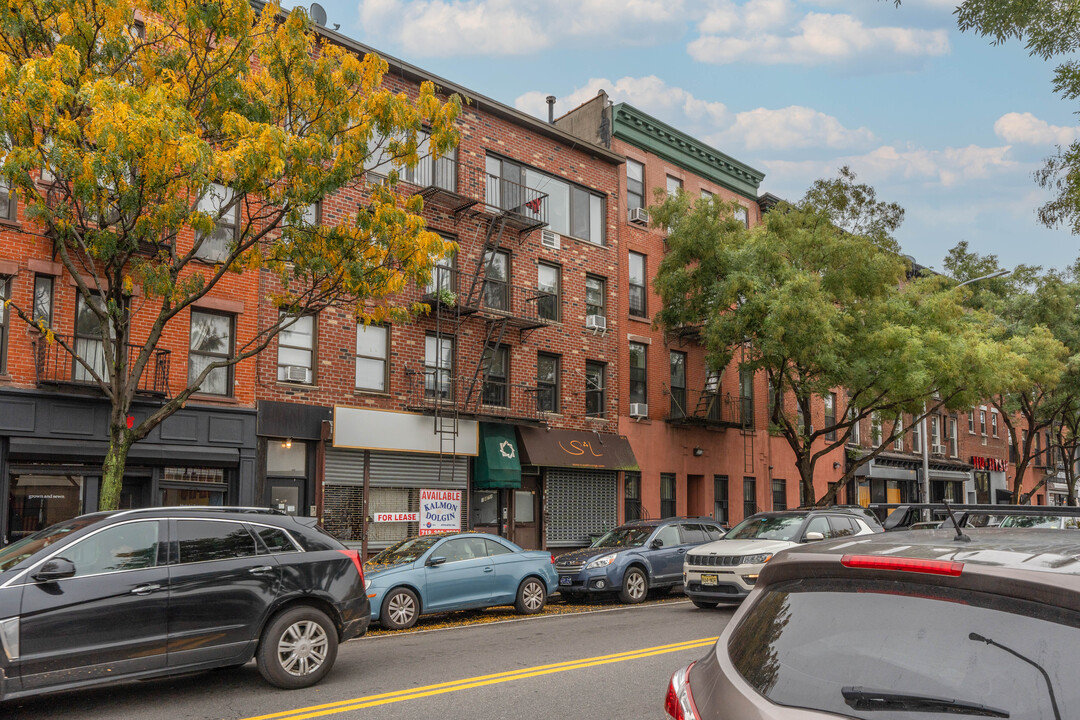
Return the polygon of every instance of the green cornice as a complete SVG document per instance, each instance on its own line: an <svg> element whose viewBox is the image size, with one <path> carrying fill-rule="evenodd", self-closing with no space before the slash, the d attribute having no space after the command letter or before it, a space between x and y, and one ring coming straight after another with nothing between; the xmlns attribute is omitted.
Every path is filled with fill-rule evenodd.
<svg viewBox="0 0 1080 720"><path fill-rule="evenodd" d="M612 107L614 137L661 157L688 171L710 180L732 191L756 201L760 184L764 178L764 173L740 162L688 135L625 103L619 103Z"/></svg>

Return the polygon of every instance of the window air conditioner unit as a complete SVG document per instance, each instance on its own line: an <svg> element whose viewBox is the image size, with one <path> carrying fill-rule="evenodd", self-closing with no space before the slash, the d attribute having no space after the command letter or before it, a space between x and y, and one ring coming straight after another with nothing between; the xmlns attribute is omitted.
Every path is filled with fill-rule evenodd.
<svg viewBox="0 0 1080 720"><path fill-rule="evenodd" d="M644 418L648 417L648 407L647 403L630 403L630 417L635 418Z"/></svg>
<svg viewBox="0 0 1080 720"><path fill-rule="evenodd" d="M587 315L585 322L585 327L587 330L602 331L606 331L606 316L602 315Z"/></svg>
<svg viewBox="0 0 1080 720"><path fill-rule="evenodd" d="M648 211L643 208L632 208L628 210L628 222L645 226L647 226L649 222L649 218Z"/></svg>
<svg viewBox="0 0 1080 720"><path fill-rule="evenodd" d="M560 249L561 243L561 237L557 232L545 229L541 233L541 245L548 248L557 250Z"/></svg>
<svg viewBox="0 0 1080 720"><path fill-rule="evenodd" d="M932 454L937 455L945 455L947 451L945 444L933 444L931 448Z"/></svg>
<svg viewBox="0 0 1080 720"><path fill-rule="evenodd" d="M311 371L309 368L302 366L289 365L285 367L285 380L289 382L311 383Z"/></svg>

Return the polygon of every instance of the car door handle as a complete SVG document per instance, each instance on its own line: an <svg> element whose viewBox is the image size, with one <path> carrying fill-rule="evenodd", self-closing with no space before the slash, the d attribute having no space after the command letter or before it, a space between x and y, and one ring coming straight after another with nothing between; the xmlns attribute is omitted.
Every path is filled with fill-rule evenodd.
<svg viewBox="0 0 1080 720"><path fill-rule="evenodd" d="M493 572L493 568L490 566L488 566L484 568L484 572L487 573Z"/></svg>
<svg viewBox="0 0 1080 720"><path fill-rule="evenodd" d="M160 589L160 584L147 584L138 586L131 590L131 594L140 595L147 595Z"/></svg>
<svg viewBox="0 0 1080 720"><path fill-rule="evenodd" d="M249 572L251 574L265 574L269 573L273 571L273 566L259 566L250 569Z"/></svg>
<svg viewBox="0 0 1080 720"><path fill-rule="evenodd" d="M685 548L682 548L678 549L678 554L685 554L686 550Z"/></svg>

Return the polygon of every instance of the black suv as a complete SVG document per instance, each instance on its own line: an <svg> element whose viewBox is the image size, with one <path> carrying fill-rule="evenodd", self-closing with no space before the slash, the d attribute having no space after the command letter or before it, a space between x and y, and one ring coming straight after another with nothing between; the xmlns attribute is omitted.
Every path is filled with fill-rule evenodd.
<svg viewBox="0 0 1080 720"><path fill-rule="evenodd" d="M879 720L956 716L1046 720L1080 717L1080 685L1074 679L1080 660L1080 547L1065 531L1014 529L969 529L959 540L955 529L869 535L801 546L781 553L765 566L752 592L705 657L673 675L665 705L669 715L684 720L743 718L786 720L839 717Z"/></svg>
<svg viewBox="0 0 1080 720"><path fill-rule="evenodd" d="M262 509L185 507L132 510L85 515L38 532L0 550L0 700L124 679L145 678L218 667L241 665L255 657L261 675L272 684L286 689L308 687L325 677L335 661L338 643L365 633L371 618L360 558L312 522Z"/></svg>

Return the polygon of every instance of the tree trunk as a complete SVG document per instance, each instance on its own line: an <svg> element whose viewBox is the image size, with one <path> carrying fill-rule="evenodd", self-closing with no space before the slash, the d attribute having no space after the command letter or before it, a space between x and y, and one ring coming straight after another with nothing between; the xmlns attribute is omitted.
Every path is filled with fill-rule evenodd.
<svg viewBox="0 0 1080 720"><path fill-rule="evenodd" d="M113 425L110 430L110 445L103 464L102 483L99 498L99 509L104 511L118 509L127 457L131 444L128 433L125 428Z"/></svg>
<svg viewBox="0 0 1080 720"><path fill-rule="evenodd" d="M816 500L814 486L814 463L807 447L807 453L800 457L798 463L798 468L800 475L800 479L803 489L802 505L809 507L815 506Z"/></svg>

